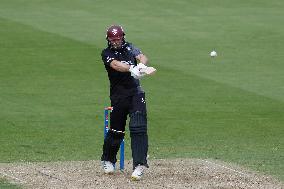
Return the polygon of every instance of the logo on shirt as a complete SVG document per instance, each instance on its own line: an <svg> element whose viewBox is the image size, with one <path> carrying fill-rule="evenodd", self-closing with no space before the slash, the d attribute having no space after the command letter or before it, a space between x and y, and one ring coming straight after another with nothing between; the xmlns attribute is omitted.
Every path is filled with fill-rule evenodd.
<svg viewBox="0 0 284 189"><path fill-rule="evenodd" d="M108 57L106 58L107 62L113 61L111 60L115 59L108 56Z"/></svg>
<svg viewBox="0 0 284 189"><path fill-rule="evenodd" d="M123 63L129 65L133 65L135 64L130 61L120 61Z"/></svg>

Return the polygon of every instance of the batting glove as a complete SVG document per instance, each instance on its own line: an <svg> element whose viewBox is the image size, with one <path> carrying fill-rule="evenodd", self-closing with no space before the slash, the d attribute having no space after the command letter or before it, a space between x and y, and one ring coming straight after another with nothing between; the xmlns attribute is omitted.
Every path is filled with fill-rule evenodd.
<svg viewBox="0 0 284 189"><path fill-rule="evenodd" d="M141 63L140 62L137 66L139 71L142 69L147 68L147 66L145 64Z"/></svg>
<svg viewBox="0 0 284 189"><path fill-rule="evenodd" d="M138 66L131 65L129 69L130 73L131 71L131 76L135 78L136 79L140 79L145 75L147 75L145 73L141 73L138 68Z"/></svg>

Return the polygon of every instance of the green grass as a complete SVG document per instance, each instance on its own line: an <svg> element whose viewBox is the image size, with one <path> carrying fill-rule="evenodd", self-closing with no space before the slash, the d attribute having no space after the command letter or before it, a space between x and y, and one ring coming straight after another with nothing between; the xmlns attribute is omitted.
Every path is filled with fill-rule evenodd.
<svg viewBox="0 0 284 189"><path fill-rule="evenodd" d="M20 189L20 187L16 185L8 183L8 181L4 179L0 178L0 188L3 189Z"/></svg>
<svg viewBox="0 0 284 189"><path fill-rule="evenodd" d="M0 7L0 107L0 162L78 160L99 159L103 140L103 107L109 105L108 94L108 80L101 61L100 52L105 46L105 28L113 23L120 23L125 27L127 39L140 47L149 57L153 66L158 68L156 76L145 78L142 82L147 94L149 117L150 157L161 158L191 157L198 158L212 158L235 163L269 174L284 180L284 86L284 67L283 62L284 40L283 13L284 3L279 0L266 1L246 0L229 1L221 0L212 1L184 0L174 1L148 0L140 2L138 9L131 0L123 0L119 4L114 1L66 0L57 1L17 0L1 0ZM126 156L130 159L129 136L126 138ZM213 49L217 51L218 57L212 60L208 54Z"/></svg>

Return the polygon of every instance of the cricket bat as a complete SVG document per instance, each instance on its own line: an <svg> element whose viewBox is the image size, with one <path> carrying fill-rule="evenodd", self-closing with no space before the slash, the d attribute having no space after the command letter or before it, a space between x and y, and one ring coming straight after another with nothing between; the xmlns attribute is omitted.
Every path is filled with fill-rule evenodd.
<svg viewBox="0 0 284 189"><path fill-rule="evenodd" d="M145 68L141 68L140 71L142 73L146 73L147 75L151 75L155 73L156 71L157 70L153 67L147 67Z"/></svg>

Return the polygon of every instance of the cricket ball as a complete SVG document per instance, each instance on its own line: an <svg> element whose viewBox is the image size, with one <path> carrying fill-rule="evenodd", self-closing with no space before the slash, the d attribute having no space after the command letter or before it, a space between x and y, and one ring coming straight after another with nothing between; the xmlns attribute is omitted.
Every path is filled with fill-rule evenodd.
<svg viewBox="0 0 284 189"><path fill-rule="evenodd" d="M217 52L216 51L212 51L210 54L211 57L216 57L217 56Z"/></svg>

